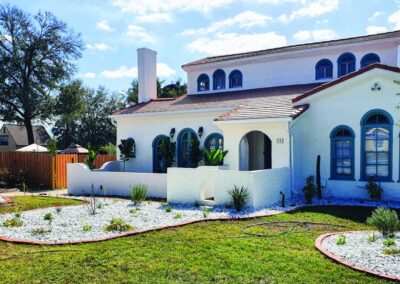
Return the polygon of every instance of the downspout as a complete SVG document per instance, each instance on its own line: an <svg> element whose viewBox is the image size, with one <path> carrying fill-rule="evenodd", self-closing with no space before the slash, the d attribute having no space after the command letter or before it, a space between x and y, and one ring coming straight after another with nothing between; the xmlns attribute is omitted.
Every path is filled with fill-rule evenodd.
<svg viewBox="0 0 400 284"><path fill-rule="evenodd" d="M294 187L294 170L293 151L293 138L294 140L291 130L291 121L288 121L288 125L289 141L290 153L289 151L290 165L290 171L291 189L291 199L293 199Z"/></svg>

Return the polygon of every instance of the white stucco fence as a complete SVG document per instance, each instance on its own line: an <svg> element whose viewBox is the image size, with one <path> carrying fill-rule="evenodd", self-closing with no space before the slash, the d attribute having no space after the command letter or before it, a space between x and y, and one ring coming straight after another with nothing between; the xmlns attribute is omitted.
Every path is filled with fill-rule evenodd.
<svg viewBox="0 0 400 284"><path fill-rule="evenodd" d="M168 168L167 191L167 201L173 203L183 203L192 204L197 201L201 201L205 199L214 196L214 205L225 205L231 200L228 191L232 189L235 185L240 187L242 186L248 189L250 195L248 206L256 208L276 203L281 200L280 190L289 198L291 193L290 186L290 173L289 168L277 168L268 170L252 171L246 171L228 170L209 167L200 167L196 169L178 168Z"/></svg>
<svg viewBox="0 0 400 284"><path fill-rule="evenodd" d="M166 189L167 179L167 174L149 173L126 172L108 171L104 171L108 164L103 165L102 169L90 171L84 164L67 164L68 194L73 195L91 194L92 183L94 186L96 195L103 195L105 189L108 196L130 196L131 190L131 186L138 184L144 184L148 186L148 197L165 198L167 197ZM103 191L99 190L102 186Z"/></svg>

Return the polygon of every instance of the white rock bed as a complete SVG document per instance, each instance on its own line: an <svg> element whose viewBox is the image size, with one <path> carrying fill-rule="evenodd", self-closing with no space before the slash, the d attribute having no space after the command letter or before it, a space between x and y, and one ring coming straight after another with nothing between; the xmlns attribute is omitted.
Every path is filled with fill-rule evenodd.
<svg viewBox="0 0 400 284"><path fill-rule="evenodd" d="M161 203L153 201L151 203L145 202L140 206L140 210L130 213L131 210L136 208L131 201L121 200L101 199L102 208L97 210L96 215L89 215L87 205L65 206L61 208L61 212L57 213L55 207L22 212L20 218L23 223L23 227L4 227L3 222L8 219L13 218L16 214L10 214L0 215L0 236L20 240L42 242L76 242L84 240L93 240L116 236L120 234L119 232L105 232L103 229L105 225L109 224L112 218L121 218L129 224L135 227L135 230L147 230L165 227L186 222L216 218L233 218L249 216L262 216L276 213L280 211L271 209L249 210L244 210L239 215L236 211L218 207L214 207L205 219L203 215L202 208L197 208L192 206L172 205L172 212L166 212L165 207ZM51 213L54 218L50 224L44 218L45 213ZM43 229L47 231L52 230L43 234L32 234L33 229ZM87 232L82 231L85 224L91 226L91 230ZM181 218L175 218L177 214L181 214Z"/></svg>
<svg viewBox="0 0 400 284"><path fill-rule="evenodd" d="M380 236L375 242L369 243L368 240L368 235L370 235L374 232L362 231L363 232L344 233L347 242L343 245L337 245L336 243L339 235L333 235L324 239L322 243L323 248L337 256L340 257L349 262L356 265L361 268L388 275L400 277L400 255L386 255L382 252L386 248L383 244L384 238ZM389 248L400 248L400 235L397 233L396 240L396 246ZM376 231L375 234L379 235Z"/></svg>

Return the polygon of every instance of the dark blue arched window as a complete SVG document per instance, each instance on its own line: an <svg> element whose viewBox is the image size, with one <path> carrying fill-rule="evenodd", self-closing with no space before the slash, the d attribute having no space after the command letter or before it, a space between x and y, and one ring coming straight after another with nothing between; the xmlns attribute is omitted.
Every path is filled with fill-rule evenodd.
<svg viewBox="0 0 400 284"><path fill-rule="evenodd" d="M362 179L367 180L371 177L376 177L378 181L391 181L392 177L392 136L393 120L389 113L382 110L373 110L364 115L361 121L362 133L361 139L362 143L361 147L362 151Z"/></svg>
<svg viewBox="0 0 400 284"><path fill-rule="evenodd" d="M208 135L205 141L204 145L207 149L211 151L214 150L219 149L223 150L223 137L221 134L217 133L213 133L209 135Z"/></svg>
<svg viewBox="0 0 400 284"><path fill-rule="evenodd" d="M238 88L242 87L242 82L243 78L242 77L242 73L238 70L233 70L229 75L229 88Z"/></svg>
<svg viewBox="0 0 400 284"><path fill-rule="evenodd" d="M197 161L192 161L192 147L194 143L198 144L199 140L197 135L194 130L189 128L182 129L179 134L177 139L178 145L178 167L193 168L197 167Z"/></svg>
<svg viewBox="0 0 400 284"><path fill-rule="evenodd" d="M167 165L161 149L162 147L163 142L169 142L169 138L165 135L158 135L153 141L153 172L156 173L166 173L167 167Z"/></svg>
<svg viewBox="0 0 400 284"><path fill-rule="evenodd" d="M375 63L380 63L380 59L378 55L374 53L369 53L365 55L364 55L361 60L361 68L367 67L369 65Z"/></svg>
<svg viewBox="0 0 400 284"><path fill-rule="evenodd" d="M344 126L337 126L331 133L331 179L354 179L354 133L350 127Z"/></svg>
<svg viewBox="0 0 400 284"><path fill-rule="evenodd" d="M210 87L210 82L209 78L207 74L202 74L198 77L197 81L197 85L198 91L208 91Z"/></svg>
<svg viewBox="0 0 400 284"><path fill-rule="evenodd" d="M225 72L221 69L219 69L215 71L213 75L213 89L216 90L220 90L225 89Z"/></svg>
<svg viewBox="0 0 400 284"><path fill-rule="evenodd" d="M356 67L356 60L355 56L351 53L348 52L343 54L338 58L338 77L340 77L348 74L355 71Z"/></svg>
<svg viewBox="0 0 400 284"><path fill-rule="evenodd" d="M316 80L325 79L332 79L333 77L333 66L332 62L328 59L322 59L317 63L315 68L316 70Z"/></svg>

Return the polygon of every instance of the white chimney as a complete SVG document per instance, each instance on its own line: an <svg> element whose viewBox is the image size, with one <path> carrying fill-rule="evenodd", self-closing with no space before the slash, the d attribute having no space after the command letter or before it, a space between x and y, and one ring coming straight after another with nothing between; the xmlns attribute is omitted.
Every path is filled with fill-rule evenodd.
<svg viewBox="0 0 400 284"><path fill-rule="evenodd" d="M157 89L156 60L157 52L146 48L141 48L137 50L138 54L138 102L141 103L147 102L153 99L157 99Z"/></svg>

